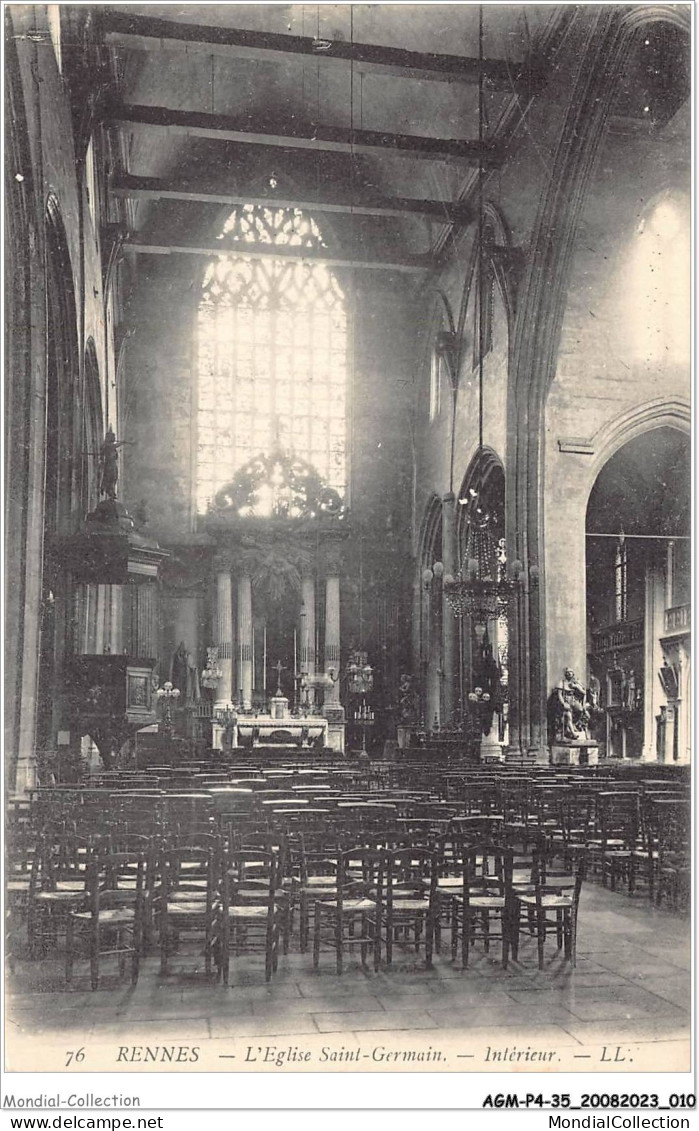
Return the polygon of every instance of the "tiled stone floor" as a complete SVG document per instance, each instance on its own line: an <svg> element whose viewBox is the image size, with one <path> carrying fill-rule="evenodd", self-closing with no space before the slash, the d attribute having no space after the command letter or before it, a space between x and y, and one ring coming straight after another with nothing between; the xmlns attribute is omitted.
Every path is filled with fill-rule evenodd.
<svg viewBox="0 0 699 1131"><path fill-rule="evenodd" d="M86 1049L81 1070L173 1070L162 1047L181 1049L177 1070L237 1071L258 1067L279 1070L269 1049L310 1051L310 1060L284 1063L290 1070L438 1070L457 1071L568 1070L688 1070L689 1061L690 991L690 933L688 920L652 908L643 897L631 898L587 885L581 899L577 967L573 971L550 947L546 971L538 972L534 940L525 940L518 961L503 971L494 950L489 957L476 950L468 971L452 966L446 946L430 972L424 969L416 956L399 952L391 970L365 971L353 957L341 978L334 973L334 952L323 952L320 972L313 973L311 954L282 956L276 977L266 986L259 955L232 960L229 988L206 979L197 955L178 957L176 971L162 979L156 955L145 959L137 987L117 980L106 959L100 989L91 993L85 963L78 963L72 989L64 989L59 963L16 960L6 999L6 1045L8 1070L35 1070L40 1049L43 1070L62 1070L69 1050ZM523 1060L527 1049L541 1060ZM493 1060L497 1050L511 1059Z"/></svg>

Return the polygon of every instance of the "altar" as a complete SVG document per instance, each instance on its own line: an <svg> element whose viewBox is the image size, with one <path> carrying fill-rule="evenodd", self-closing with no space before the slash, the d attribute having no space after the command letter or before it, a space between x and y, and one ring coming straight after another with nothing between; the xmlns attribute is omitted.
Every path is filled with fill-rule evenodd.
<svg viewBox="0 0 699 1131"><path fill-rule="evenodd" d="M232 748L276 746L287 744L301 748L323 748L337 745L331 740L328 718L320 715L297 715L290 712L288 698L279 694L271 698L269 713L231 713L226 724L214 722L213 744L217 749L229 744Z"/></svg>
<svg viewBox="0 0 699 1131"><path fill-rule="evenodd" d="M328 723L326 719L316 716L290 716L281 720L276 719L269 715L258 715L239 719L237 725L237 746L263 747L269 745L292 744L300 748L317 747L324 748L327 744Z"/></svg>

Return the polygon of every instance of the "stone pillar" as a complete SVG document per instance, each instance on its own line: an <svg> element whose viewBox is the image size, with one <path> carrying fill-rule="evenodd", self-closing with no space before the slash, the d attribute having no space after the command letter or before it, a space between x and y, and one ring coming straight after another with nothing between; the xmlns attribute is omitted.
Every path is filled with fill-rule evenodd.
<svg viewBox="0 0 699 1131"><path fill-rule="evenodd" d="M342 558L342 548L340 539L336 538L325 545L325 576L326 582L325 605L325 628L324 671L327 676L332 675L332 679L325 691L323 713L328 721L326 740L328 746L339 753L344 753L345 745L345 725L344 710L340 702L341 645L340 636L340 577Z"/></svg>
<svg viewBox="0 0 699 1131"><path fill-rule="evenodd" d="M231 582L230 568L221 567L216 572L217 597L215 627L215 641L218 652L218 663L221 674L218 684L215 706L231 705L231 695L233 670L233 628Z"/></svg>
<svg viewBox="0 0 699 1131"><path fill-rule="evenodd" d="M123 650L122 637L122 587L116 584L109 587L110 591L109 604L110 602L110 620L109 641L112 654L121 654Z"/></svg>
<svg viewBox="0 0 699 1131"><path fill-rule="evenodd" d="M96 634L95 630L96 622L96 599L97 587L93 584L87 584L85 587L85 605L84 650L85 654L90 654L94 655L96 651ZM135 599L137 603L138 594L136 589Z"/></svg>
<svg viewBox="0 0 699 1131"><path fill-rule="evenodd" d="M422 605L422 585L420 573L419 562L414 562L413 566L411 642L412 646L412 671L417 680L421 667L421 652L422 638L421 627ZM407 672L407 664L400 669Z"/></svg>
<svg viewBox="0 0 699 1131"><path fill-rule="evenodd" d="M136 648L135 655L140 658L157 658L159 654L158 637L159 633L158 616L158 591L156 583L141 583L136 586L137 613L136 634Z"/></svg>
<svg viewBox="0 0 699 1131"><path fill-rule="evenodd" d="M677 745L678 763L690 765L691 759L691 718L690 714L692 686L691 677L691 649L689 639L679 644L679 672L678 679L680 699L677 704L675 723L678 732L676 741Z"/></svg>
<svg viewBox="0 0 699 1131"><path fill-rule="evenodd" d="M5 577L17 580L24 571L24 585L14 584L6 586L6 687L14 692L7 695L5 720L6 754L9 764L8 792L23 793L36 785L36 732L42 609L46 418L46 289L38 284L45 272L43 244L31 219L19 238L22 245L23 279L35 281L25 289L14 313L22 320L14 320L7 356L13 403L13 434L22 437L22 443L7 444L8 481L13 486L6 494ZM27 9L16 22L15 31L32 27L33 16ZM32 48L28 36L16 41L26 63ZM37 137L37 153L42 147Z"/></svg>
<svg viewBox="0 0 699 1131"><path fill-rule="evenodd" d="M340 580L338 575L331 575L326 578L326 614L324 664L326 674L333 673L333 685L326 690L325 700L326 706L339 706L340 646Z"/></svg>
<svg viewBox="0 0 699 1131"><path fill-rule="evenodd" d="M108 586L99 584L96 588L96 609L95 632L95 654L103 654L105 649L105 644L109 642L107 626L107 615L109 607L108 600Z"/></svg>
<svg viewBox="0 0 699 1131"><path fill-rule="evenodd" d="M253 630L252 615L252 592L251 579L248 574L242 574L238 580L238 654L239 658L238 679L238 687L242 692L242 708L248 711L252 705L252 634Z"/></svg>
<svg viewBox="0 0 699 1131"><path fill-rule="evenodd" d="M443 722L448 725L452 723L455 706L455 687L458 678L457 663L458 637L456 619L442 587L442 652L443 686L442 704L443 710ZM442 515L442 561L444 569L443 578L456 576L455 519L455 496L452 491L443 496Z"/></svg>
<svg viewBox="0 0 699 1131"><path fill-rule="evenodd" d="M300 641L300 673L305 676L314 675L316 668L315 637L315 584L313 576L305 575L302 579L302 594L299 637ZM307 692L309 705L313 705L316 691L310 687Z"/></svg>
<svg viewBox="0 0 699 1131"><path fill-rule="evenodd" d="M87 654L86 639L87 601L87 586L83 584L76 584L73 593L73 649L76 654Z"/></svg>
<svg viewBox="0 0 699 1131"><path fill-rule="evenodd" d="M643 698L643 740L641 759L648 761L657 761L658 755L656 747L656 718L665 699L657 672L662 667L663 653L660 641L664 631L664 611L665 605L664 582L661 570L653 563L647 566L645 576L644 647Z"/></svg>
<svg viewBox="0 0 699 1131"><path fill-rule="evenodd" d="M665 739L665 763L673 763L676 744L677 712L678 705L677 700L673 700L667 703L666 714Z"/></svg>
<svg viewBox="0 0 699 1131"><path fill-rule="evenodd" d="M441 580L433 579L426 594L428 625L426 683L427 708L426 727L431 728L437 723L441 726L445 719L442 711L443 671L444 673L442 652L443 638L443 623L441 618L442 598L441 592L442 586Z"/></svg>

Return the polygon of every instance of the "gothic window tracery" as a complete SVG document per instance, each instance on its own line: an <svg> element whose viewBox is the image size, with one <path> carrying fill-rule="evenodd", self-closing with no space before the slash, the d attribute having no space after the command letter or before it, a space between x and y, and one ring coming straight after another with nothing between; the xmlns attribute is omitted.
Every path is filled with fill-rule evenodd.
<svg viewBox="0 0 699 1131"><path fill-rule="evenodd" d="M247 204L233 210L219 237L222 243L250 245L250 258L222 257L208 264L197 314L198 397L196 462L197 510L204 513L214 495L242 467L257 456L283 452L308 461L327 485L343 496L346 484L347 316L343 291L334 273L324 263L276 258L268 252L275 247L321 249L326 246L317 223L301 209L268 207ZM264 249L268 254L254 258L254 248Z"/></svg>

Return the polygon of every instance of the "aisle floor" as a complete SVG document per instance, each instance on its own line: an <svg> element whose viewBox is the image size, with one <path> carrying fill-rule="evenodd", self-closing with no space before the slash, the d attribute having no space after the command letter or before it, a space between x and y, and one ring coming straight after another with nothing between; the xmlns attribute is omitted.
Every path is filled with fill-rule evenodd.
<svg viewBox="0 0 699 1131"><path fill-rule="evenodd" d="M173 1071L172 1056L177 1057L177 1070L235 1071L256 1068L303 1070L445 1070L449 1071L578 1070L688 1070L689 1061L690 1003L690 921L650 907L647 901L587 885L581 899L577 966L574 971L549 946L546 971L538 972L535 940L525 940L517 962L502 970L495 947L489 957L476 950L467 972L450 963L447 944L429 972L414 954L399 951L391 970L364 971L354 955L342 977L335 974L333 951L322 952L320 972L313 973L311 953L285 955L271 984L264 984L261 955L232 960L229 988L206 979L200 956L175 956L172 975L161 977L157 955L145 959L137 987L116 978L107 959L99 990L90 992L87 964L79 961L71 989L64 988L60 963L16 960L6 999L6 1053L8 1070L36 1070L39 1049L43 1070L63 1070L69 1050L86 1049L82 1069ZM279 1066L269 1049L311 1052L309 1060L287 1059Z"/></svg>

